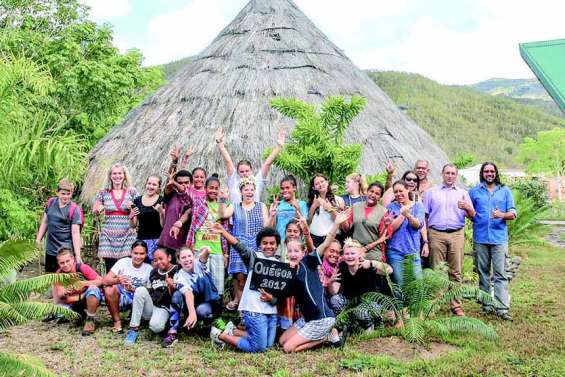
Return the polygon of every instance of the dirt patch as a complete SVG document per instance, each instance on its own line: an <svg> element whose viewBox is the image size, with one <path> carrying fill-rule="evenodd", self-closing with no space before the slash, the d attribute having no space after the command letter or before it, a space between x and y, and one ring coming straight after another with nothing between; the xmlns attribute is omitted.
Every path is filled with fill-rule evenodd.
<svg viewBox="0 0 565 377"><path fill-rule="evenodd" d="M424 345L413 344L395 337L381 337L365 341L359 344L356 348L362 353L368 353L376 355L386 355L402 361L409 361L418 358L426 360L433 360L457 350L457 347L447 344L434 342Z"/></svg>

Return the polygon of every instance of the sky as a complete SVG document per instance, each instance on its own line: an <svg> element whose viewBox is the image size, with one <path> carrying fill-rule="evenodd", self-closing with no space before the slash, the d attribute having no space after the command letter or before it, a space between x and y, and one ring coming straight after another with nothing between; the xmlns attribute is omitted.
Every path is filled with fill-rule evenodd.
<svg viewBox="0 0 565 377"><path fill-rule="evenodd" d="M530 78L534 75L519 55L518 43L565 38L563 18L565 11L565 1L557 0L293 0L300 8L359 68L416 72L444 84L473 84L493 77L516 78ZM115 45L123 51L132 48L139 48L145 56L144 65L161 64L197 54L206 47L246 4L248 0L80 0L91 7L90 17L97 22L113 24Z"/></svg>

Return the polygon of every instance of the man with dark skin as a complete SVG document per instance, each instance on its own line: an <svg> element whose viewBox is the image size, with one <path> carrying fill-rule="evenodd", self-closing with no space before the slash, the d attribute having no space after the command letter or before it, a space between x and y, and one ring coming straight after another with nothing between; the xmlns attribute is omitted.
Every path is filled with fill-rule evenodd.
<svg viewBox="0 0 565 377"><path fill-rule="evenodd" d="M419 187L419 191L423 194L427 190L433 186L432 182L428 178L429 168L429 164L427 160L417 160L414 167L414 171L420 180Z"/></svg>

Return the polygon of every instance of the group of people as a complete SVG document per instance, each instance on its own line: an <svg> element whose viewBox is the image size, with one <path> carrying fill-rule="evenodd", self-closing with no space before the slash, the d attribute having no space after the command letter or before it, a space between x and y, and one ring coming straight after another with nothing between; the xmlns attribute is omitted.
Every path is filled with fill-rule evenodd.
<svg viewBox="0 0 565 377"><path fill-rule="evenodd" d="M428 177L428 161L419 160L394 183L394 167L387 164L387 183L373 182L369 184L359 172L346 176L344 196L332 192L332 184L324 174L315 174L309 182L307 200L298 199L297 181L289 174L280 181L280 193L269 206L260 201L271 166L285 144L285 132L278 133L277 144L257 172L247 159L234 164L224 142L224 132L220 129L214 135L218 151L226 165L227 182L225 189L216 174L209 175L204 167L186 168L192 153L190 149L181 157L177 147L171 150L171 163L164 186L158 174L147 177L143 194L132 187L128 169L118 162L109 169L106 186L96 194L92 212L104 215L99 238L98 257L104 260L105 272L102 276L81 260L80 230L84 220L80 207L70 200L75 187L65 179L60 182L54 198L49 200L36 238L38 244L47 233L45 268L48 273L80 273L81 281L72 287L54 286L53 295L55 302L81 313L84 318L83 335L93 334L98 306L104 299L113 321L112 332L123 333L122 312L131 312L125 343L136 343L142 319L147 320L152 333L163 334L162 346L169 347L176 343L180 328L193 329L199 321L210 329L211 342L218 347L230 346L245 352L263 352L278 341L285 352L297 352L327 343L337 346L344 343L343 332L335 327L335 316L357 297L375 291L392 294L385 276L389 275L394 283L402 286L406 259L412 260L416 276L420 276L422 267L435 268L446 261L450 280L460 283L463 260L465 218L473 220L473 238L481 289L489 293L494 285L495 300L483 304L482 311L509 321L508 282L505 274L508 234L506 222L517 217L511 191L500 182L496 164L487 162L481 166L479 184L468 192L456 185L458 170L453 164L446 164L441 171L442 182L434 186ZM282 293L254 283L257 262L283 262L291 272L290 287ZM223 310L239 310L242 320L239 325L217 321ZM359 317L357 323L367 330L375 325L374 319ZM451 308L455 316L465 316L461 303L453 300ZM232 276L231 301L224 300L227 276Z"/></svg>

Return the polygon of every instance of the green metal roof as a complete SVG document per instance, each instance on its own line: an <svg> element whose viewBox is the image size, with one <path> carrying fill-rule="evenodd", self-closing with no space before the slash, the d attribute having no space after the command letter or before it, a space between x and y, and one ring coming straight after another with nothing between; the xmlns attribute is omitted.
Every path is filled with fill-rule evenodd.
<svg viewBox="0 0 565 377"><path fill-rule="evenodd" d="M564 113L565 113L565 39L525 43L519 45L521 55L542 84Z"/></svg>

